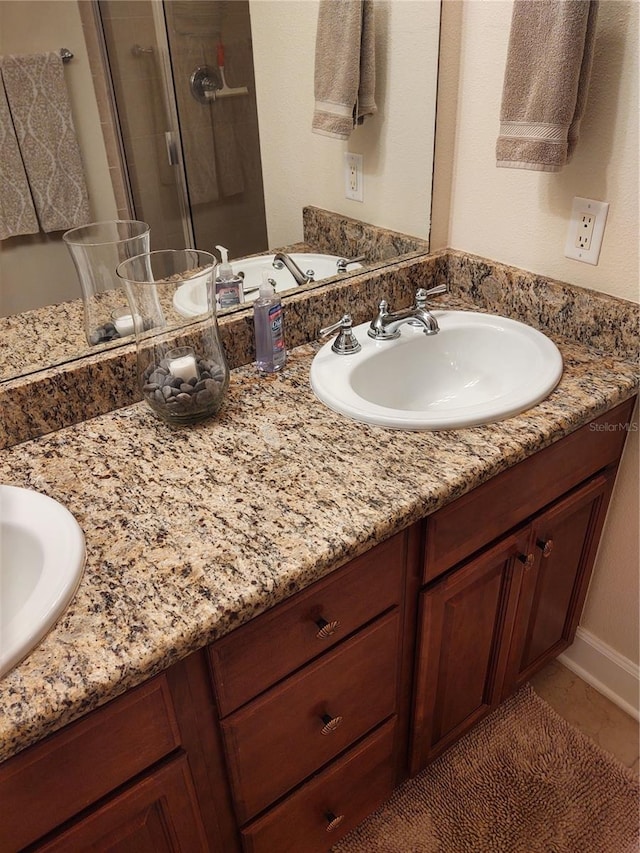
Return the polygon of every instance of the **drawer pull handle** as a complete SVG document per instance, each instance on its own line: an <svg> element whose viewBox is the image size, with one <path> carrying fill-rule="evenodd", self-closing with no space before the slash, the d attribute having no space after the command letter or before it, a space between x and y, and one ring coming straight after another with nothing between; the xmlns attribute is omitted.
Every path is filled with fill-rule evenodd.
<svg viewBox="0 0 640 853"><path fill-rule="evenodd" d="M527 570L531 568L535 562L535 558L534 554L530 553L528 554L519 554L518 558L524 565Z"/></svg>
<svg viewBox="0 0 640 853"><path fill-rule="evenodd" d="M317 626L318 626L319 630L315 636L319 639L326 639L334 634L336 630L340 627L340 620L334 620L330 622L321 617L315 621Z"/></svg>
<svg viewBox="0 0 640 853"><path fill-rule="evenodd" d="M343 717L341 716L332 717L328 714L323 714L321 718L324 725L321 731L321 735L327 735L333 732L341 725L343 721Z"/></svg>
<svg viewBox="0 0 640 853"><path fill-rule="evenodd" d="M332 832L342 823L344 819L344 815L339 815L337 816L332 812L325 813L325 817L328 822L326 829L327 832Z"/></svg>
<svg viewBox="0 0 640 853"><path fill-rule="evenodd" d="M545 541L539 540L538 539L536 543L538 548L542 549L542 555L544 558L548 558L552 552L554 547L554 541L550 538Z"/></svg>

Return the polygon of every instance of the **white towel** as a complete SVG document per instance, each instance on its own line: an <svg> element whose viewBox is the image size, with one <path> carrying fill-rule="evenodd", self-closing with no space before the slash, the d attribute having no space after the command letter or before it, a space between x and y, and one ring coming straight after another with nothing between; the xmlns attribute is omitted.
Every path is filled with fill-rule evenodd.
<svg viewBox="0 0 640 853"><path fill-rule="evenodd" d="M580 124L585 107L592 62L598 4L595 0L515 0L513 11L500 117L501 123L496 149L497 166L551 172L559 171L571 158L578 139Z"/></svg>
<svg viewBox="0 0 640 853"><path fill-rule="evenodd" d="M371 0L320 0L317 25L314 86L315 104L312 126L312 132L340 139L348 139L356 124L361 124L365 117L374 115L377 111L375 100L375 39L374 10Z"/></svg>
<svg viewBox="0 0 640 853"><path fill-rule="evenodd" d="M46 232L65 230L89 222L90 214L84 172L65 83L61 57L57 52L43 54L6 56L2 58L1 70L14 127L41 229Z"/></svg>
<svg viewBox="0 0 640 853"><path fill-rule="evenodd" d="M7 101L4 87L0 76L0 241L14 236L37 233L39 228L34 206Z"/></svg>

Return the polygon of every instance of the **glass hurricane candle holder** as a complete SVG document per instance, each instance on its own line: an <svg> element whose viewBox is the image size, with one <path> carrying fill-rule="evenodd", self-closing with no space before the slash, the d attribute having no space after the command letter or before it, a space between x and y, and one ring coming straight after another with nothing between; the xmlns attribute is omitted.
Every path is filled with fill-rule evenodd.
<svg viewBox="0 0 640 853"><path fill-rule="evenodd" d="M216 258L208 252L191 249L147 252L125 261L117 267L117 275L122 282L129 301L129 315L135 328L137 357L137 373L143 398L158 417L171 424L189 424L211 417L220 409L229 383L229 371L219 337L215 305L215 276ZM180 310L180 298L174 299L180 287L202 286L207 296L207 307L202 314L185 316Z"/></svg>
<svg viewBox="0 0 640 853"><path fill-rule="evenodd" d="M129 258L149 251L149 226L144 222L132 220L111 220L89 224L66 231L62 236L73 260L81 287L84 309L85 332L89 345L93 346L133 334L133 326L116 323L114 315L118 310L130 315L126 297L116 272L118 264Z"/></svg>

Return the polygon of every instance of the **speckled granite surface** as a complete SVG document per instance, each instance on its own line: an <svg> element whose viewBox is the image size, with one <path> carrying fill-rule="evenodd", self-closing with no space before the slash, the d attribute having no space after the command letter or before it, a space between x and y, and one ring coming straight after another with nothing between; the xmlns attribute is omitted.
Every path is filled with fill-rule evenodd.
<svg viewBox="0 0 640 853"><path fill-rule="evenodd" d="M345 216L311 206L303 208L303 228L305 241L324 252L343 255L348 258L365 255L364 264L391 260L410 253L426 254L429 250L429 241L370 224Z"/></svg>
<svg viewBox="0 0 640 853"><path fill-rule="evenodd" d="M117 357L121 346L135 342L133 336L92 347L88 345L84 330L84 314L82 298L29 311L21 314L0 318L0 339L4 342L0 352L0 380L13 379L84 358L92 358L104 354L105 359ZM109 311L127 305L127 300L123 291L113 290L103 295L103 304L108 301ZM310 252L315 250L311 246L301 243L280 249L289 252ZM231 313L227 309L224 314Z"/></svg>
<svg viewBox="0 0 640 853"><path fill-rule="evenodd" d="M609 355L551 332L562 351L566 367L560 385L541 405L499 424L437 433L396 432L354 423L329 411L315 400L309 386L309 368L316 345L304 344L293 350L283 374L261 379L249 364L233 371L228 399L218 419L175 431L155 418L144 404L132 405L0 452L0 482L34 488L63 502L76 517L86 533L88 553L84 578L64 617L28 658L0 681L0 759L5 758L143 680L319 578L371 546L592 419L633 394L637 386L637 358L617 334L630 304L607 300L616 331L612 345L626 351ZM350 309L356 323L368 317L383 288L396 304L419 283L431 283L448 273L451 253L378 272L378 279L361 275L319 292L312 306L306 293L297 293L288 306L288 318L307 318L306 332L293 330L290 343ZM438 306L474 307L462 287L457 295L438 297ZM465 259L465 271L456 275L472 279L477 259ZM233 329L245 341L250 326L240 317Z"/></svg>
<svg viewBox="0 0 640 853"><path fill-rule="evenodd" d="M638 304L542 278L531 273L463 253L450 250L413 257L320 286L313 284L301 287L283 300L289 349L316 338L320 328L336 321L347 310L356 324L375 316L378 300L386 297L393 309L410 305L417 287L446 283L451 293L468 300L482 310L504 314L623 358L638 361L640 308ZM0 384L0 449L132 403L141 398L135 379L135 347L132 343ZM220 333L231 368L254 359L251 309L239 309L220 319Z"/></svg>
<svg viewBox="0 0 640 853"><path fill-rule="evenodd" d="M84 357L93 357L98 352L113 358L113 350L121 349L122 341L101 345L98 351L88 345L85 337L82 298L60 304L48 306L8 317L0 317L0 339L4 342L0 352L0 381L16 378ZM348 258L365 254L364 266L369 267L391 262L403 255L425 254L429 250L428 241L399 233L315 207L304 207L303 212L304 242L278 248L277 251L298 252L317 252L342 255ZM109 294L111 309L127 304L125 294L116 290ZM308 290L318 285L311 285Z"/></svg>
<svg viewBox="0 0 640 853"><path fill-rule="evenodd" d="M37 489L63 502L77 518L87 536L88 556L83 582L64 617L30 657L0 681L0 757L5 757L135 684L281 600L372 545L630 396L635 386L635 366L614 357L602 358L578 344L561 344L566 368L560 385L547 400L528 412L500 424L442 433L402 433L355 424L330 412L313 398L307 378L314 347L308 344L292 352L284 373L262 380L249 365L234 372L226 405L217 421L172 431L139 403L0 453L1 481Z"/></svg>
<svg viewBox="0 0 640 853"><path fill-rule="evenodd" d="M0 383L0 448L47 433L65 426L132 403L141 398L135 375L135 343L122 345L33 374ZM302 286L283 300L288 347L291 348L315 338L321 328L335 321L347 310L352 312L355 322L361 322L374 314L381 293L388 295L394 305L406 305L429 271L412 260L374 270L339 278L334 283L320 286L314 283ZM230 366L235 367L254 359L253 325L251 308L234 310L219 319L220 335Z"/></svg>

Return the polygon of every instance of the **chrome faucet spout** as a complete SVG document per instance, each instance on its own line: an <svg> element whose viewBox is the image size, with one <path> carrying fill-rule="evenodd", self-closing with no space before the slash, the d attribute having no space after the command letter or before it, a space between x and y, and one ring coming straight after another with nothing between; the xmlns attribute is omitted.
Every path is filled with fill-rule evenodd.
<svg viewBox="0 0 640 853"><path fill-rule="evenodd" d="M427 307L426 302L428 295L445 292L446 287L440 286L429 291L422 289L417 291L415 304L411 307L394 312L389 312L387 302L383 299L379 304L378 314L371 323L367 333L369 337L379 340L391 340L400 336L400 327L406 323L414 325L421 325L426 336L439 333L439 326L437 320Z"/></svg>
<svg viewBox="0 0 640 853"><path fill-rule="evenodd" d="M308 269L305 274L290 256L283 252L279 252L274 255L273 266L277 269L281 269L284 265L291 274L295 280L297 285L305 284L314 281L313 271Z"/></svg>

